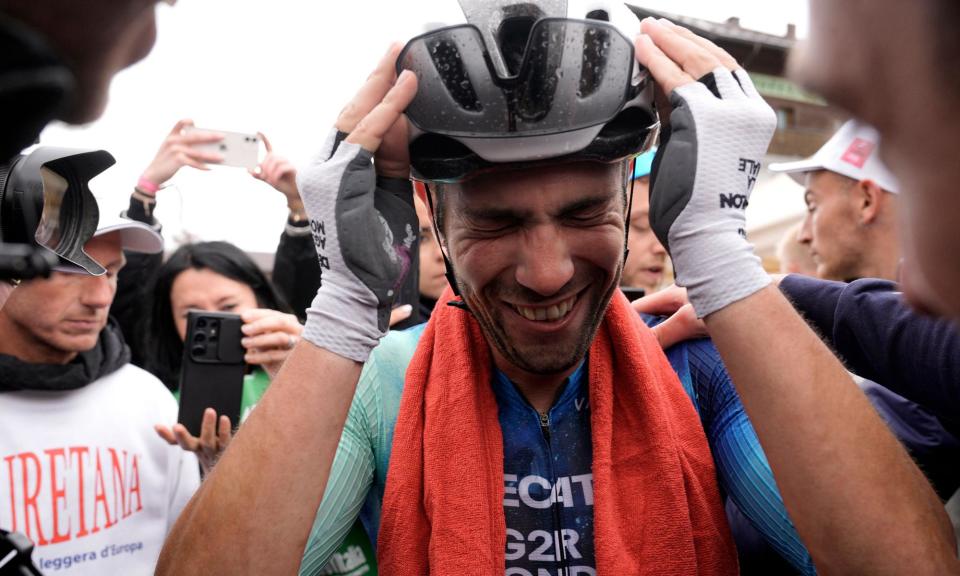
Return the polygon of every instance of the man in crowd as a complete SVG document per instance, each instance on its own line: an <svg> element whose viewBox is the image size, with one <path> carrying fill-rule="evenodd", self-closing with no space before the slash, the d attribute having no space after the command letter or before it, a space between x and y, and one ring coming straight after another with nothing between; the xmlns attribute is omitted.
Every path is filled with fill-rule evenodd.
<svg viewBox="0 0 960 576"><path fill-rule="evenodd" d="M816 276L817 265L814 261L807 245L799 243L799 238L804 222L802 221L791 227L784 233L777 246L777 256L779 263L780 274L801 274L811 276Z"/></svg>
<svg viewBox="0 0 960 576"><path fill-rule="evenodd" d="M153 430L153 423L176 421L176 402L158 379L129 363L130 352L116 323L107 319L116 288L117 274L124 264L123 249L147 253L161 252L163 245L158 233L139 223L118 219L102 226L84 249L108 270L103 276L54 271L52 278L26 281L14 291L0 312L0 497L0 527L22 532L35 543L34 562L41 571L69 574L152 574L164 537L200 481L196 457L161 441Z"/></svg>
<svg viewBox="0 0 960 576"><path fill-rule="evenodd" d="M648 294L655 292L662 286L666 261L666 252L651 228L649 220L649 197L650 175L653 160L656 150L652 149L637 157L634 165L632 203L629 224L628 246L629 251L621 279L621 285L625 287L641 288Z"/></svg>
<svg viewBox="0 0 960 576"><path fill-rule="evenodd" d="M873 128L851 119L811 157L800 161L770 165L771 171L787 173L805 188L806 215L798 239L802 247L809 247L817 264L817 276L824 279L850 282L864 277L896 282L900 259L898 230L899 212L899 186L880 158L880 138ZM918 463L942 498L947 499L960 487L960 475L955 466L960 450L960 441L944 429L936 417L923 407L870 380L859 378L858 383L877 410ZM780 286L789 296L795 284L803 285L808 280L801 278L786 278Z"/></svg>
<svg viewBox="0 0 960 576"><path fill-rule="evenodd" d="M804 198L808 210L798 240L808 247L817 265L817 274L820 278L845 281L866 277L896 279L900 258L898 230L898 185L880 159L879 139L875 130L851 119L810 158L795 162L772 164L769 169L774 172L786 172L805 189Z"/></svg>
<svg viewBox="0 0 960 576"><path fill-rule="evenodd" d="M611 298L618 284L624 244L624 164L515 165L502 171L487 169L471 180L437 185L432 199L465 310L438 309L410 362L393 444L378 547L385 571L500 573L506 560L542 551L515 547L504 524L514 501L522 497L554 510L587 495L585 478L570 478L571 491L516 485L504 475L505 434L501 436L490 379L505 378L504 393L522 394L540 414L541 438L552 439L550 410L580 369L590 370L593 464L589 494L597 535L596 569L602 573L731 573L736 568L702 439L691 425L688 398L678 397L647 332L639 329L622 299ZM935 495L835 359L773 287L743 236L743 201L776 122L737 63L714 46L672 25L647 19L636 42L637 57L672 100L669 129L652 186L651 221L718 346L757 429L793 517L818 566L845 573L942 573L956 565L949 525ZM393 73L394 50L342 114L321 162L302 174L301 189L325 273L298 350L183 516L167 544L157 573L203 573L212 569L255 572L296 570L315 509L327 484L337 447L363 365L386 328L390 297L406 262L413 219L389 222L389 235L370 207L404 201L397 181L407 177L411 156L417 169L444 168L425 161L431 150L407 146L406 119L401 115L430 77ZM580 549L573 533L544 531L540 542L556 561L577 556ZM614 406L606 388L616 366L626 366ZM608 348L612 333L631 352L622 356ZM296 446L315 457L306 460L276 446ZM261 505L238 516L240 504L255 498ZM377 395L358 394L356 401L376 407ZM564 436L564 444L583 443L583 436ZM651 436L670 429L673 439Z"/></svg>

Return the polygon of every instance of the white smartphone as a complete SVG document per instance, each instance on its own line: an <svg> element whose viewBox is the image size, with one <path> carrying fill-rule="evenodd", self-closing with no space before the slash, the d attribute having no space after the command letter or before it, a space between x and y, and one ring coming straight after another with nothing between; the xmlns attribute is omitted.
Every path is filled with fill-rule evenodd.
<svg viewBox="0 0 960 576"><path fill-rule="evenodd" d="M254 169L259 163L260 137L256 134L250 134L218 130L213 130L187 126L186 131L195 131L212 132L222 135L223 139L218 142L194 145L193 147L202 150L217 153L223 156L223 160L217 165L222 165Z"/></svg>

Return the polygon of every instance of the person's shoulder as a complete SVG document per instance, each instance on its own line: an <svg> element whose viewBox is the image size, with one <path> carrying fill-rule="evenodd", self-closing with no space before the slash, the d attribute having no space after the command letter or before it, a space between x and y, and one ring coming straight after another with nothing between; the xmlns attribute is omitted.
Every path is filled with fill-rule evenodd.
<svg viewBox="0 0 960 576"><path fill-rule="evenodd" d="M398 407L404 384L407 370L416 350L426 325L422 324L403 330L389 332L372 352L368 360L364 365L354 402L366 405L373 400L389 413L395 412Z"/></svg>
<svg viewBox="0 0 960 576"><path fill-rule="evenodd" d="M128 362L116 370L100 379L115 379L127 382L134 382L137 386L141 386L146 389L166 392L169 396L169 391L155 375L133 364Z"/></svg>
<svg viewBox="0 0 960 576"><path fill-rule="evenodd" d="M172 410L176 412L177 406L176 401L171 393L158 378L149 372L130 363L129 362L115 371L97 380L99 386L107 390L112 394L133 399L133 405L143 406L148 409L164 412Z"/></svg>
<svg viewBox="0 0 960 576"><path fill-rule="evenodd" d="M426 325L422 324L403 330L389 332L372 352L367 364L377 367L380 371L387 370L401 370L404 374L415 352Z"/></svg>

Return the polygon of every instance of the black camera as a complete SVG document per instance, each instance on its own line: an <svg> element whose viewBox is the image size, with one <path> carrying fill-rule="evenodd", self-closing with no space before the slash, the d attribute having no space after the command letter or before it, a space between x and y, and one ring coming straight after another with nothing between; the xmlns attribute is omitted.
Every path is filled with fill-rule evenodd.
<svg viewBox="0 0 960 576"><path fill-rule="evenodd" d="M8 532L0 528L0 576L42 576L40 572L32 562L31 557L34 546L26 537L19 533Z"/></svg>
<svg viewBox="0 0 960 576"><path fill-rule="evenodd" d="M113 156L104 150L89 151L54 147L39 147L29 154L15 157L9 164L0 166L0 278L16 278L25 279L48 275L53 268L99 275L105 272L104 268L85 253L83 247L96 231L99 219L97 202L88 186L89 181L115 163Z"/></svg>

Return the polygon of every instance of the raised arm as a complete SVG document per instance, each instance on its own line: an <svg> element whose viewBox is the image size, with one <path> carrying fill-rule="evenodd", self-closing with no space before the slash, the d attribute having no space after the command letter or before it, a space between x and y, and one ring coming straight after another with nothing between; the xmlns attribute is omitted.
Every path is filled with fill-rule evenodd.
<svg viewBox="0 0 960 576"><path fill-rule="evenodd" d="M317 162L300 172L298 182L311 226L322 269L322 283L308 312L302 340L173 529L162 551L156 574L296 574L326 483L363 363L387 329L394 288L409 265L409 250L417 223L408 176L406 121L401 114L416 92L416 80L409 72L397 78L393 68L398 48L390 50L352 102L344 109Z"/></svg>
<svg viewBox="0 0 960 576"><path fill-rule="evenodd" d="M193 121L185 119L177 122L165 137L153 159L143 172L131 194L128 207L122 215L150 226L160 232L161 224L155 217L154 213L157 203L157 195L161 186L174 177L183 166L190 166L200 170L208 170L207 162L214 163L223 159L219 154L204 151L192 146L221 140L221 135L205 132L187 132L186 129L193 126ZM109 313L118 321L132 353L132 362L140 367L146 365L145 336L140 329L144 317L148 316L148 293L150 279L163 262L163 253L149 254L126 252L127 264L118 275L118 289Z"/></svg>
<svg viewBox="0 0 960 576"><path fill-rule="evenodd" d="M775 115L756 92L746 72L727 54L709 42L671 24L645 20L637 44L638 60L650 69L670 101L670 119L658 155L651 191L651 222L673 258L679 284L686 286L693 306L702 317L730 373L775 474L788 509L820 572L851 574L944 574L958 572L952 529L936 495L836 359L769 280L744 237L746 203L775 124Z"/></svg>

